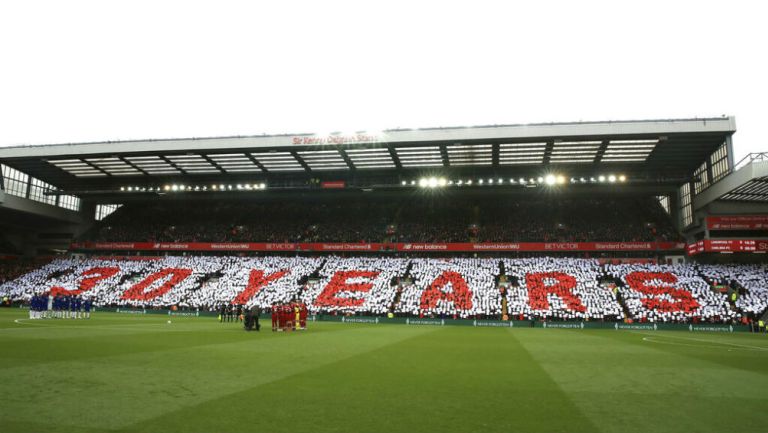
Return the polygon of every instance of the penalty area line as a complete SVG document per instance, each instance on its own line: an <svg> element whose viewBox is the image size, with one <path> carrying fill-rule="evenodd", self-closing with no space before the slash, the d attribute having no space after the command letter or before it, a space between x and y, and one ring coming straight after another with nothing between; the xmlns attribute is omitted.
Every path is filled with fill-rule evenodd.
<svg viewBox="0 0 768 433"><path fill-rule="evenodd" d="M643 341L651 343L672 345L681 346L705 348L725 349L728 351L740 350L757 351L768 351L768 348L762 347L723 342L717 342L713 341L682 337L664 336L647 336L642 338ZM671 341L664 341L664 338L675 339L680 339L698 343L700 344Z"/></svg>
<svg viewBox="0 0 768 433"><path fill-rule="evenodd" d="M13 322L18 325L30 326L33 328L0 328L0 332L7 330L34 329L38 328L59 329L91 329L114 328L128 328L155 327L159 327L166 324L166 322L158 323L123 324L98 324L75 326L68 326L64 323L59 324L48 321L40 321L37 319L14 319ZM69 319L60 319L65 321Z"/></svg>

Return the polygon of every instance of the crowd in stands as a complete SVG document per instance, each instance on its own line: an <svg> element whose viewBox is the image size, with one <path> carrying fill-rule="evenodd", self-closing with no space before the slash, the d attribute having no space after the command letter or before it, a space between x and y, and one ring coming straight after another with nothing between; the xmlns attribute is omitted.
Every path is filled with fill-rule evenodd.
<svg viewBox="0 0 768 433"><path fill-rule="evenodd" d="M0 233L0 255L6 254L10 254L14 255L21 254L18 248L4 236Z"/></svg>
<svg viewBox="0 0 768 433"><path fill-rule="evenodd" d="M40 267L50 261L50 259L41 258L37 259L33 259L11 258L13 259L0 260L0 285L6 282L11 281Z"/></svg>
<svg viewBox="0 0 768 433"><path fill-rule="evenodd" d="M177 201L126 204L96 226L83 240L126 242L384 242L580 242L603 241L675 241L679 239L668 217L654 198L565 198L558 200L530 198L501 200L497 198L475 201L467 199L435 200L412 197L408 199L347 199L335 201L272 202L210 201L201 202Z"/></svg>
<svg viewBox="0 0 768 433"><path fill-rule="evenodd" d="M242 305L248 309L255 307L265 309L277 304L285 304L297 297L302 286L302 280L319 268L323 262L323 258L275 257L245 258L230 257L208 258L215 268L210 270L213 276L201 284L200 289L193 292L182 301L182 305L203 308L210 306L217 306L231 303Z"/></svg>
<svg viewBox="0 0 768 433"><path fill-rule="evenodd" d="M508 241L514 242L535 241L548 242L655 241L677 241L679 237L672 225L669 217L653 198L563 198L556 200L501 201L483 209L478 229L479 241L487 242Z"/></svg>
<svg viewBox="0 0 768 433"><path fill-rule="evenodd" d="M301 300L306 304L312 313L347 312L363 312L380 315L388 312L397 292L397 279L406 271L407 259L358 257L350 258L330 257L321 270L319 280L306 286L301 295Z"/></svg>
<svg viewBox="0 0 768 433"><path fill-rule="evenodd" d="M449 259L430 259L422 258L411 260L410 276L411 284L405 284L401 291L400 298L395 311L416 316L423 315L437 316L482 317L501 314L501 295L495 284L495 278L499 273L498 259L457 258Z"/></svg>
<svg viewBox="0 0 768 433"><path fill-rule="evenodd" d="M396 314L421 317L497 318L506 313L514 320L632 320L643 322L732 322L748 315L753 319L768 308L768 275L765 267L749 265L712 265L603 264L593 259L546 257L518 259L476 258L436 258L312 257L192 257L175 256L151 259L58 259L0 285L0 296L27 303L34 295L47 294L82 297L98 306L126 306L144 308L176 307L215 310L227 305L265 308L294 300L306 303L312 313L349 314ZM741 294L735 302L713 286L724 282Z"/></svg>
<svg viewBox="0 0 768 433"><path fill-rule="evenodd" d="M764 265L750 264L724 266L720 265L698 265L700 272L709 283L714 286L719 286L736 292L736 299L735 304L741 311L754 315L759 315L768 308L768 268Z"/></svg>
<svg viewBox="0 0 768 433"><path fill-rule="evenodd" d="M739 314L730 308L725 295L714 290L700 275L696 266L687 264L669 265L629 264L605 265L605 271L621 280L618 291L632 317L641 321L664 322L708 321L713 322L729 321L738 318Z"/></svg>
<svg viewBox="0 0 768 433"><path fill-rule="evenodd" d="M513 318L526 319L544 316L559 320L576 320L603 319L616 320L625 318L621 307L610 288L599 286L600 277L604 274L597 260L568 258L541 257L524 259L508 259L503 262L508 275L512 276L507 296L509 313Z"/></svg>

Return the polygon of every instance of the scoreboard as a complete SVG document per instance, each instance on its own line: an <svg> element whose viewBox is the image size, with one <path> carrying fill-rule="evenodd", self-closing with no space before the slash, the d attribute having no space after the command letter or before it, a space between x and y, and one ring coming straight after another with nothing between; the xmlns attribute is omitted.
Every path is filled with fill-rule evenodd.
<svg viewBox="0 0 768 433"><path fill-rule="evenodd" d="M708 252L718 252L725 253L746 252L763 253L768 251L768 240L702 240L691 244L687 245L687 251L689 255Z"/></svg>

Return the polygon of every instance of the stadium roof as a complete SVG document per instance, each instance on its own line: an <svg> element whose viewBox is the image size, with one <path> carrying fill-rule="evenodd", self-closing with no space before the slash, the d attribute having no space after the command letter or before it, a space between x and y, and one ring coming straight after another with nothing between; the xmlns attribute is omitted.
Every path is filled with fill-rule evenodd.
<svg viewBox="0 0 768 433"><path fill-rule="evenodd" d="M576 176L613 172L654 181L680 181L689 177L694 170L735 132L735 119L731 117L716 118L537 124L388 130L377 132L272 135L102 142L0 148L0 162L67 191L86 191L128 184L154 184L168 182L306 177L343 178L351 176L401 176L405 174L439 170L446 173L481 173L524 176L541 174L543 167Z"/></svg>
<svg viewBox="0 0 768 433"><path fill-rule="evenodd" d="M695 208L701 208L714 201L768 203L768 153L750 153L737 164L733 172L705 190L694 199Z"/></svg>

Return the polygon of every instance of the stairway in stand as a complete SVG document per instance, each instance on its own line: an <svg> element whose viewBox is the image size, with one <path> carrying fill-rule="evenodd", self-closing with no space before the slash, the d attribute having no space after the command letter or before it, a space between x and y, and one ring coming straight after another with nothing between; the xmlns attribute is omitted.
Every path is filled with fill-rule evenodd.
<svg viewBox="0 0 768 433"><path fill-rule="evenodd" d="M508 307L507 292L508 289L501 284L508 284L506 273L505 265L502 259L499 263L499 274L496 279L497 283L497 290L499 290L501 295L501 318L504 319L504 318L509 319Z"/></svg>

